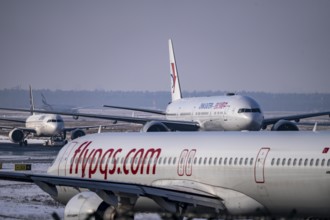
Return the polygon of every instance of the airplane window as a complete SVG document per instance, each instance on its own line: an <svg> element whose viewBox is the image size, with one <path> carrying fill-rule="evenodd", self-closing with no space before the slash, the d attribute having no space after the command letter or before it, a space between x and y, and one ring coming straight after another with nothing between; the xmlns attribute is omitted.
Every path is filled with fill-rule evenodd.
<svg viewBox="0 0 330 220"><path fill-rule="evenodd" d="M271 162L272 167L273 166L275 161L275 158L273 158Z"/></svg>
<svg viewBox="0 0 330 220"><path fill-rule="evenodd" d="M174 165L176 162L176 157L174 157L173 162Z"/></svg>
<svg viewBox="0 0 330 220"><path fill-rule="evenodd" d="M254 108L250 109L246 108L241 108L243 109L239 109L238 112L239 113L247 113L251 112L256 113L261 113L261 110L258 108Z"/></svg>
<svg viewBox="0 0 330 220"><path fill-rule="evenodd" d="M180 161L180 164L184 164L183 163L184 158L182 157Z"/></svg>
<svg viewBox="0 0 330 220"><path fill-rule="evenodd" d="M209 165L211 165L212 161L212 157L210 158L209 159Z"/></svg>
<svg viewBox="0 0 330 220"><path fill-rule="evenodd" d="M192 164L191 163L192 158L189 158L188 160L188 164Z"/></svg>
<svg viewBox="0 0 330 220"><path fill-rule="evenodd" d="M311 159L310 162L310 166L313 166L314 159Z"/></svg>
<svg viewBox="0 0 330 220"><path fill-rule="evenodd" d="M225 158L224 161L224 165L228 164L227 163L227 158Z"/></svg>
<svg viewBox="0 0 330 220"><path fill-rule="evenodd" d="M325 162L325 159L322 159L321 166L324 166Z"/></svg>
<svg viewBox="0 0 330 220"><path fill-rule="evenodd" d="M307 166L308 162L308 159L305 159L304 166Z"/></svg>
<svg viewBox="0 0 330 220"><path fill-rule="evenodd" d="M202 161L202 157L200 157L199 159L199 163L200 165Z"/></svg>
<svg viewBox="0 0 330 220"><path fill-rule="evenodd" d="M121 160L121 164L123 164L123 162L124 158L122 156Z"/></svg>
<svg viewBox="0 0 330 220"><path fill-rule="evenodd" d="M222 158L219 158L219 164L220 166L222 162Z"/></svg>
<svg viewBox="0 0 330 220"><path fill-rule="evenodd" d="M165 157L163 163L164 164L166 164L167 157Z"/></svg>
<svg viewBox="0 0 330 220"><path fill-rule="evenodd" d="M299 166L303 165L302 164L302 158L300 158L299 162Z"/></svg>
<svg viewBox="0 0 330 220"><path fill-rule="evenodd" d="M295 166L297 161L296 157L293 162L293 166Z"/></svg>
<svg viewBox="0 0 330 220"><path fill-rule="evenodd" d="M276 165L279 166L280 162L280 158L278 158L277 161Z"/></svg>
<svg viewBox="0 0 330 220"><path fill-rule="evenodd" d="M158 163L159 164L161 164L162 160L162 157L160 157Z"/></svg>
<svg viewBox="0 0 330 220"><path fill-rule="evenodd" d="M207 161L207 157L205 157L204 160L204 165L205 165Z"/></svg>
<svg viewBox="0 0 330 220"><path fill-rule="evenodd" d="M316 166L320 165L319 164L319 159L317 159L315 165Z"/></svg>
<svg viewBox="0 0 330 220"><path fill-rule="evenodd" d="M285 157L282 161L282 166L284 166L286 161Z"/></svg>
<svg viewBox="0 0 330 220"><path fill-rule="evenodd" d="M217 163L217 159L219 158L216 158L218 157L214 158L214 165L218 164Z"/></svg>
<svg viewBox="0 0 330 220"><path fill-rule="evenodd" d="M230 158L229 161L229 165L233 164L232 163L232 158Z"/></svg>
<svg viewBox="0 0 330 220"><path fill-rule="evenodd" d="M243 158L240 158L239 166L240 164L241 166L243 162Z"/></svg>
<svg viewBox="0 0 330 220"><path fill-rule="evenodd" d="M194 160L194 164L198 163L197 162L197 156Z"/></svg>
<svg viewBox="0 0 330 220"><path fill-rule="evenodd" d="M238 158L235 158L234 163L234 165L237 165Z"/></svg>
<svg viewBox="0 0 330 220"><path fill-rule="evenodd" d="M251 158L250 161L250 165L253 165L253 158Z"/></svg>
<svg viewBox="0 0 330 220"><path fill-rule="evenodd" d="M168 164L171 164L172 158L170 157L168 161Z"/></svg>
<svg viewBox="0 0 330 220"><path fill-rule="evenodd" d="M330 166L330 159L328 159L327 164L327 166Z"/></svg>
<svg viewBox="0 0 330 220"><path fill-rule="evenodd" d="M288 161L288 166L292 165L291 164L291 158L289 158Z"/></svg>
<svg viewBox="0 0 330 220"><path fill-rule="evenodd" d="M245 163L243 164L247 165L248 163L248 158L245 158Z"/></svg>

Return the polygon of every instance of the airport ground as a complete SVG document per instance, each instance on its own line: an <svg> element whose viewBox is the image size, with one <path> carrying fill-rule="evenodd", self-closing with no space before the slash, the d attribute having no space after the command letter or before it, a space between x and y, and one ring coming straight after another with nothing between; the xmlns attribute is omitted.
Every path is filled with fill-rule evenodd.
<svg viewBox="0 0 330 220"><path fill-rule="evenodd" d="M65 207L55 201L46 193L34 184L5 181L0 181L0 219L57 219L55 218L63 219ZM45 173L58 153L62 146L45 147L40 140L32 139L29 140L29 145L24 147L17 144L10 143L8 136L8 131L0 130L0 163L2 163L2 167L1 171L14 171L15 164L31 164L31 171L15 171L18 172L28 172ZM67 118L66 126L80 126L99 125L106 126L101 132L116 132L139 131L142 126L123 123L112 124L112 122L105 121L85 120L75 120ZM138 214L134 219L150 219L155 220L160 218L158 215L154 214L147 215L143 214ZM300 126L301 130L313 130L313 121L309 119L307 125ZM22 126L21 124L6 122L0 122L2 125L11 126L11 125ZM329 122L329 116L321 117L322 122ZM318 130L329 130L327 126L318 126ZM86 132L91 133L97 132L97 129L91 129Z"/></svg>

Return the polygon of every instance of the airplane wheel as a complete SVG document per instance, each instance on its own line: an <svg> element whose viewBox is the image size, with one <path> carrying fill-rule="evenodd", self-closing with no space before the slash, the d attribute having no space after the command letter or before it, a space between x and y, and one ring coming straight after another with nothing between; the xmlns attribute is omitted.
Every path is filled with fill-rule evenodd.
<svg viewBox="0 0 330 220"><path fill-rule="evenodd" d="M24 140L24 146L27 146L28 144L27 140Z"/></svg>

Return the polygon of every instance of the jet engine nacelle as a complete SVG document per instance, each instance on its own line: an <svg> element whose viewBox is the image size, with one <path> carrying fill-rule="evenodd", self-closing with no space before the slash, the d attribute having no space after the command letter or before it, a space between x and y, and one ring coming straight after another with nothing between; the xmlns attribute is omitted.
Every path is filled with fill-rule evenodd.
<svg viewBox="0 0 330 220"><path fill-rule="evenodd" d="M104 202L96 193L88 191L84 192L82 192L76 195L70 199L65 208L64 213L64 219L69 220L75 220L96 219L114 219L115 215L115 209L111 209L111 206Z"/></svg>
<svg viewBox="0 0 330 220"><path fill-rule="evenodd" d="M150 121L148 122L142 127L141 132L165 132L170 131L166 125L160 122L156 121Z"/></svg>
<svg viewBox="0 0 330 220"><path fill-rule="evenodd" d="M299 129L296 124L290 121L284 120L280 120L274 124L271 130L274 131L299 131Z"/></svg>
<svg viewBox="0 0 330 220"><path fill-rule="evenodd" d="M24 132L21 130L16 128L14 129L11 131L10 131L9 135L9 139L14 143L19 143L23 141L24 139Z"/></svg>
<svg viewBox="0 0 330 220"><path fill-rule="evenodd" d="M83 130L79 129L77 129L71 132L71 140L75 139L82 136L85 136L86 134Z"/></svg>

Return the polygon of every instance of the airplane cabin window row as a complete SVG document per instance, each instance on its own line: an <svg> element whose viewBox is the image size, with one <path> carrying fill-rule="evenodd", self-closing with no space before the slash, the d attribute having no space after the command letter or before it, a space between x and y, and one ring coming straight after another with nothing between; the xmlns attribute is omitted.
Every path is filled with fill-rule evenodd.
<svg viewBox="0 0 330 220"><path fill-rule="evenodd" d="M330 159L326 160L325 158L321 159L317 158L318 159L310 158L312 159L304 158L282 158L272 158L271 165L274 166L316 166L314 167L321 166L330 166Z"/></svg>
<svg viewBox="0 0 330 220"><path fill-rule="evenodd" d="M254 166L254 158L232 157L204 157L184 158L170 157L148 158L142 158L138 157L132 158L126 158L122 157L122 158L107 160L104 159L101 161L94 158L92 159L79 159L71 160L71 163L93 163L93 164L101 162L101 164L108 163L114 164L115 162L123 164L123 163L134 164L153 164L174 165L178 162L179 164L183 164L187 163L189 165L211 165L248 166ZM316 166L314 167L322 166L320 167L326 166L330 167L330 159L320 158L315 159L313 158L310 159L306 158L271 158L271 166Z"/></svg>

